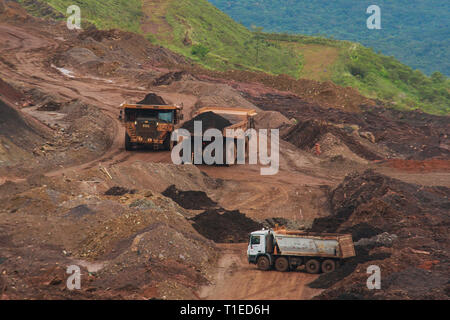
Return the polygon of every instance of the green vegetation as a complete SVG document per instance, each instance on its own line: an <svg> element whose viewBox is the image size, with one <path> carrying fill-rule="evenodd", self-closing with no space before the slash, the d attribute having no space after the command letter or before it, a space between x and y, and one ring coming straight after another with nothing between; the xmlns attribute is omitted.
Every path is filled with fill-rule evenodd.
<svg viewBox="0 0 450 320"><path fill-rule="evenodd" d="M192 47L191 51L192 55L200 57L200 59L204 59L209 52L210 50L204 46L200 44L199 44L192 46Z"/></svg>
<svg viewBox="0 0 450 320"><path fill-rule="evenodd" d="M430 77L401 63L393 57L385 56L359 44L346 41L340 41L317 37L299 36L284 34L265 34L265 39L287 44L294 44L306 46L311 45L320 45L326 47L339 48L339 55L334 63L330 66L329 79L340 86L348 86L356 88L365 96L391 102L394 106L404 109L420 109L426 112L436 114L450 114L450 80L439 72L433 73Z"/></svg>
<svg viewBox="0 0 450 320"><path fill-rule="evenodd" d="M377 54L371 49L359 45L342 52L338 63L334 66L333 81L339 85L357 87L364 94L372 97L390 101L399 107L410 109L414 109L418 108L429 113L440 114L446 114L450 113L450 81L439 72L434 73L432 77L428 77L418 70L414 70L398 61L394 58Z"/></svg>
<svg viewBox="0 0 450 320"><path fill-rule="evenodd" d="M257 40L251 31L239 24L205 0L170 0L158 2L147 0L40 0L46 2L59 12L66 14L67 7L71 5L77 5L81 8L82 22L94 23L99 29L117 28L128 31L144 34L151 42L160 44L176 52L186 56L205 67L218 70L237 69L257 71L263 71L274 74L287 74L296 76L301 68L301 60L299 56L290 50L269 42ZM37 13L34 7L26 0L18 0L33 13ZM157 32L144 32L146 24L156 26Z"/></svg>
<svg viewBox="0 0 450 320"><path fill-rule="evenodd" d="M31 1L27 0L17 0L33 14L45 14L45 10L38 10L43 7L39 4L45 2L56 10L67 16L67 8L71 5L76 5L80 7L81 11L82 23L82 27L86 27L83 23L87 21L94 24L101 29L117 28L133 32L140 32L140 21L142 17L141 4L141 0L105 0L101 1L93 0L36 0Z"/></svg>
<svg viewBox="0 0 450 320"><path fill-rule="evenodd" d="M102 1L90 0L20 0L33 14L42 15L46 10L40 10L36 3L46 2L56 10L66 15L66 10L69 5L76 4L81 7L82 24L92 23L101 29L116 28L142 34L150 41L168 48L191 59L207 68L218 70L238 69L242 70L261 71L273 74L287 74L297 78L302 77L323 80L330 80L339 85L356 87L363 94L369 97L389 101L399 108L413 109L418 108L430 113L441 114L450 114L450 82L442 73L434 73L429 77L404 65L394 58L375 53L373 50L349 41L339 41L327 38L284 34L273 34L263 33L261 27L252 26L253 32L236 22L205 0L171 0L161 1L139 0L106 0ZM298 2L291 0L291 4Z"/></svg>
<svg viewBox="0 0 450 320"><path fill-rule="evenodd" d="M243 26L237 23L205 0L169 0L166 5L165 20L170 27L171 35L157 35L159 42L176 52L192 57L193 59L207 67L220 70L233 69L241 69L257 71L263 71L275 74L287 74L296 76L301 68L301 58L293 52L276 44L266 41L260 41L253 33ZM194 54L197 50L190 47L187 43L207 48L210 52L205 55Z"/></svg>
<svg viewBox="0 0 450 320"><path fill-rule="evenodd" d="M208 0L236 20L248 27L254 24L264 27L266 31L279 33L286 32L294 34L319 35L358 42L390 56L394 56L402 62L414 68L430 74L437 70L448 76L450 75L450 39L449 35L450 1L434 0L377 0L376 2L348 0L279 0L275 1L261 0ZM366 11L370 4L377 4L381 9L381 30L369 30L366 26L366 21L369 16Z"/></svg>

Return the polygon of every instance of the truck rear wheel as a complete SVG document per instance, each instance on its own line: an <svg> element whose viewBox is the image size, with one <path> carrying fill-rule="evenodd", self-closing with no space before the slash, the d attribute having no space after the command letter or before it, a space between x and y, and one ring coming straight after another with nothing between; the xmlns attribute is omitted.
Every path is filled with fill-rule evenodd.
<svg viewBox="0 0 450 320"><path fill-rule="evenodd" d="M275 269L280 272L285 272L289 270L289 263L287 258L283 257L280 257L276 259L275 264Z"/></svg>
<svg viewBox="0 0 450 320"><path fill-rule="evenodd" d="M265 271L269 270L270 266L270 263L268 258L264 256L262 256L258 258L257 262L257 266L259 270Z"/></svg>
<svg viewBox="0 0 450 320"><path fill-rule="evenodd" d="M319 273L320 267L320 262L314 259L310 259L312 260L308 260L305 265L305 268L308 273L315 274Z"/></svg>
<svg viewBox="0 0 450 320"><path fill-rule="evenodd" d="M323 273L329 273L334 271L336 267L336 264L334 260L326 260L322 262L322 264L321 268Z"/></svg>
<svg viewBox="0 0 450 320"><path fill-rule="evenodd" d="M130 137L127 132L125 132L125 147L126 151L131 151L133 147L133 143L132 145Z"/></svg>

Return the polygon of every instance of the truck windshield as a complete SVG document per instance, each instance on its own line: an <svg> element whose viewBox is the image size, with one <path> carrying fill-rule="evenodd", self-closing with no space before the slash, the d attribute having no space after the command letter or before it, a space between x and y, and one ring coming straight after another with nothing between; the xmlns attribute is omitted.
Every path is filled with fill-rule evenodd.
<svg viewBox="0 0 450 320"><path fill-rule="evenodd" d="M137 120L144 121L144 120L149 121L158 121L168 123L173 123L174 114L174 110L152 110L148 109L150 110L130 110L126 112L128 121L133 121Z"/></svg>
<svg viewBox="0 0 450 320"><path fill-rule="evenodd" d="M163 122L170 123L174 122L173 121L173 111L160 111L158 114L158 119Z"/></svg>

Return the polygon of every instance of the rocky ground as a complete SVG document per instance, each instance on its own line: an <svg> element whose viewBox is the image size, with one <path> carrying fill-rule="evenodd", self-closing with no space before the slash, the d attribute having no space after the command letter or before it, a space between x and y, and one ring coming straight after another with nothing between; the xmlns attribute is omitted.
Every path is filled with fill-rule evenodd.
<svg viewBox="0 0 450 320"><path fill-rule="evenodd" d="M116 30L101 31L92 27L81 31L70 31L60 22L31 18L16 2L0 0L0 299L152 299L335 299L448 299L448 252L450 167L449 150L449 118L383 108L381 103L363 97L356 90L316 81L238 71L218 72L203 69L164 48L152 45L141 36ZM263 129L279 128L283 139L280 143L280 170L276 176L260 176L260 166L242 165L229 167L172 165L169 152L144 150L125 152L123 144L124 130L118 120L119 106L123 101L134 102L142 100L149 92L169 103L184 105L185 121L190 120L198 108L205 106L245 107L257 110L256 127ZM314 230L353 233L358 255L332 274L319 276L307 274L301 270L291 273L261 272L246 263L246 243L250 231L277 225ZM382 270L382 291L369 291L365 286L367 265L378 264ZM66 270L71 264L82 267L82 290L68 291Z"/></svg>

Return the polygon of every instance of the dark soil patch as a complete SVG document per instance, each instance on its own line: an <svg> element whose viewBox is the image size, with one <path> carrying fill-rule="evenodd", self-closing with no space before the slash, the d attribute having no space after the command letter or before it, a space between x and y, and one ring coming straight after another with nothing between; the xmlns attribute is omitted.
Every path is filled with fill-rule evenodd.
<svg viewBox="0 0 450 320"><path fill-rule="evenodd" d="M148 105L167 105L163 98L158 95L154 93L150 93L146 95L144 99L138 102L137 103L137 104Z"/></svg>
<svg viewBox="0 0 450 320"><path fill-rule="evenodd" d="M328 108L323 105L313 104L300 97L292 95L268 94L254 96L244 93L245 98L263 110L270 111L278 111L289 119L296 118L301 124L310 121L322 121L337 124L357 125L361 132L371 132L374 136L377 144L381 144L391 150L392 157L419 160L424 160L434 158L449 159L450 153L448 147L450 143L450 125L449 116L437 116L424 113L420 111L402 111L379 105L375 106L360 105L361 112L350 112L336 108Z"/></svg>
<svg viewBox="0 0 450 320"><path fill-rule="evenodd" d="M450 189L443 187L423 187L407 183L368 170L361 175L355 173L346 177L343 182L331 193L330 202L333 215L316 219L313 224L311 231L320 232L339 232L361 223L365 223L376 228L376 232L382 232L394 233L398 230L407 226L412 227L422 227L434 225L448 221L448 209L450 205ZM354 236L358 236L357 228ZM405 222L406 217L412 217Z"/></svg>
<svg viewBox="0 0 450 320"><path fill-rule="evenodd" d="M194 132L194 121L198 121L202 123L202 127L203 133L207 130L211 128L217 129L221 131L232 124L230 121L219 115L215 113L211 112L205 112L184 123L182 128L188 130L192 135Z"/></svg>
<svg viewBox="0 0 450 320"><path fill-rule="evenodd" d="M190 74L184 71L179 71L177 72L170 72L165 74L158 78L153 81L152 85L155 86L169 85L173 83L173 82L180 81L185 77L189 77L193 78L194 77Z"/></svg>
<svg viewBox="0 0 450 320"><path fill-rule="evenodd" d="M358 224L342 230L342 233L348 233L352 234L353 241L357 241L364 238L371 238L379 234L383 233L383 230L379 228L375 227L363 222L363 223Z"/></svg>
<svg viewBox="0 0 450 320"><path fill-rule="evenodd" d="M201 234L205 237L217 243L238 243L247 242L250 233L262 228L261 224L247 217L238 211L227 211L223 209L210 209L198 215L192 219L194 222L193 227Z"/></svg>
<svg viewBox="0 0 450 320"><path fill-rule="evenodd" d="M17 145L23 147L27 149L34 148L37 144L42 142L42 134L26 121L21 112L0 100L0 135L6 136Z"/></svg>
<svg viewBox="0 0 450 320"><path fill-rule="evenodd" d="M273 218L265 219L262 223L262 225L266 228L286 227L286 229L295 230L301 229L301 225L295 221L279 217L277 217Z"/></svg>
<svg viewBox="0 0 450 320"><path fill-rule="evenodd" d="M338 268L332 273L322 274L319 278L312 282L307 285L312 288L323 289L327 289L345 278L353 273L358 265L371 261L382 260L389 258L391 254L385 253L379 253L370 255L368 249L363 247L356 247L356 257L351 258L347 260Z"/></svg>
<svg viewBox="0 0 450 320"><path fill-rule="evenodd" d="M62 104L54 101L50 101L41 106L42 107L37 108L38 111L59 111L61 108Z"/></svg>
<svg viewBox="0 0 450 320"><path fill-rule="evenodd" d="M217 203L210 199L205 192L199 191L181 191L176 188L175 185L172 185L166 189L162 194L165 196L170 198L178 204L185 209L198 210L204 210L212 207L216 207Z"/></svg>
<svg viewBox="0 0 450 320"><path fill-rule="evenodd" d="M362 174L350 174L330 195L330 205L333 215L316 219L310 231L325 232L351 233L355 241L371 238L381 233L396 234L395 240L389 245L382 242L374 242L356 246L356 257L346 260L342 266L332 273L322 275L315 281L310 284L311 288L327 288L317 299L338 299L352 297L360 299L374 298L374 292L368 291L362 283L360 275L354 272L358 265L371 261L380 261L384 279L392 278L396 285L382 284L383 294L377 293L376 298L408 298L412 299L427 298L440 298L446 295L445 291L446 285L450 280L450 276L442 271L449 268L450 249L446 240L450 231L448 215L450 189L443 187L427 187L410 184L382 175L371 170L368 170ZM418 271L422 273L416 277L401 273L398 277L394 275L408 268L423 268L428 265L426 272ZM428 281L435 283L432 292L422 289L427 286ZM417 250L423 250L425 254L417 254ZM390 247L388 251L382 247ZM344 283L339 282L345 278ZM440 282L434 281L439 278Z"/></svg>
<svg viewBox="0 0 450 320"><path fill-rule="evenodd" d="M433 299L433 291L444 291L448 284L446 279L442 275L418 268L411 267L401 271L389 275L383 280L382 284L385 289L400 290L407 290L411 298L416 299Z"/></svg>
<svg viewBox="0 0 450 320"><path fill-rule="evenodd" d="M66 214L66 217L79 218L80 218L86 215L91 215L95 213L95 211L91 210L88 206L83 204L73 208Z"/></svg>
<svg viewBox="0 0 450 320"><path fill-rule="evenodd" d="M327 133L331 133L342 141L353 152L363 158L370 160L382 160L380 156L366 148L353 137L352 137L351 133L347 132L343 129L338 128L334 126L312 120L310 120L298 124L288 131L282 138L288 141L302 149L310 149Z"/></svg>
<svg viewBox="0 0 450 320"><path fill-rule="evenodd" d="M105 195L112 196L122 196L126 194L135 194L136 192L137 191L133 189L129 189L118 186L114 186L106 191L105 194Z"/></svg>
<svg viewBox="0 0 450 320"><path fill-rule="evenodd" d="M112 40L116 40L120 38L121 31L113 29L109 30L98 30L95 26L91 25L90 26L78 35L78 39L83 40L88 39L86 38L91 38L99 42L103 42L103 39Z"/></svg>

